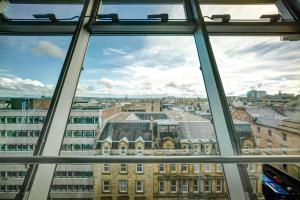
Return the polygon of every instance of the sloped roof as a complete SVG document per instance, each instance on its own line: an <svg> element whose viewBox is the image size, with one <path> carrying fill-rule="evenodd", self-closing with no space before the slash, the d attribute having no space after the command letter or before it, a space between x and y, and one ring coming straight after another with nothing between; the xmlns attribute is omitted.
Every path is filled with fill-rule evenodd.
<svg viewBox="0 0 300 200"><path fill-rule="evenodd" d="M256 107L248 107L244 110L252 117L254 117L259 118L257 117L271 118L281 120L285 120L289 118L278 113L270 108Z"/></svg>

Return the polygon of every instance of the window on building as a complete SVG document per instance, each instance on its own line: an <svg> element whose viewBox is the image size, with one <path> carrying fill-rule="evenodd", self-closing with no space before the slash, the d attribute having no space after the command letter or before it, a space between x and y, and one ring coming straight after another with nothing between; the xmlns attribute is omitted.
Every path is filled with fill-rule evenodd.
<svg viewBox="0 0 300 200"><path fill-rule="evenodd" d="M137 193L141 193L144 192L144 181L140 180L137 180L136 183L136 191Z"/></svg>
<svg viewBox="0 0 300 200"><path fill-rule="evenodd" d="M199 173L200 171L200 164L194 164L194 173Z"/></svg>
<svg viewBox="0 0 300 200"><path fill-rule="evenodd" d="M211 164L204 164L205 172L211 172Z"/></svg>
<svg viewBox="0 0 300 200"><path fill-rule="evenodd" d="M204 190L206 193L210 193L211 191L211 179L205 179L204 182Z"/></svg>
<svg viewBox="0 0 300 200"><path fill-rule="evenodd" d="M288 171L288 165L286 164L282 164L282 169L286 171Z"/></svg>
<svg viewBox="0 0 300 200"><path fill-rule="evenodd" d="M137 164L136 167L136 173L144 173L144 168L143 164Z"/></svg>
<svg viewBox="0 0 300 200"><path fill-rule="evenodd" d="M181 167L181 171L184 173L188 173L188 164L182 164Z"/></svg>
<svg viewBox="0 0 300 200"><path fill-rule="evenodd" d="M268 130L268 136L271 137L272 136L272 132L269 128Z"/></svg>
<svg viewBox="0 0 300 200"><path fill-rule="evenodd" d="M108 146L104 146L102 152L103 155L110 155L110 148Z"/></svg>
<svg viewBox="0 0 300 200"><path fill-rule="evenodd" d="M257 128L257 132L260 133L261 128L258 126Z"/></svg>
<svg viewBox="0 0 300 200"><path fill-rule="evenodd" d="M177 164L173 163L171 165L171 171L172 173L176 173L177 171Z"/></svg>
<svg viewBox="0 0 300 200"><path fill-rule="evenodd" d="M121 146L120 149L120 155L126 155L127 154L127 150L126 146Z"/></svg>
<svg viewBox="0 0 300 200"><path fill-rule="evenodd" d="M216 179L216 191L217 193L221 193L222 191L222 186L223 182L222 179Z"/></svg>
<svg viewBox="0 0 300 200"><path fill-rule="evenodd" d="M176 193L177 191L177 181L175 180L171 180L171 193Z"/></svg>
<svg viewBox="0 0 300 200"><path fill-rule="evenodd" d="M119 192L122 193L127 193L127 180L119 180Z"/></svg>
<svg viewBox="0 0 300 200"><path fill-rule="evenodd" d="M163 181L159 181L159 192L161 193L165 193L165 182Z"/></svg>
<svg viewBox="0 0 300 200"><path fill-rule="evenodd" d="M222 164L217 163L216 166L216 172L221 173L223 170Z"/></svg>
<svg viewBox="0 0 300 200"><path fill-rule="evenodd" d="M159 167L159 172L161 173L165 173L165 164L160 164Z"/></svg>
<svg viewBox="0 0 300 200"><path fill-rule="evenodd" d="M252 164L248 164L248 168L249 172L253 173L256 172L256 164L250 163Z"/></svg>
<svg viewBox="0 0 300 200"><path fill-rule="evenodd" d="M145 150L141 147L140 146L136 147L136 154L139 155L143 155L144 151Z"/></svg>
<svg viewBox="0 0 300 200"><path fill-rule="evenodd" d="M189 180L182 180L182 193L188 193L189 191Z"/></svg>
<svg viewBox="0 0 300 200"><path fill-rule="evenodd" d="M120 170L119 169L120 173L127 173L127 164L122 163L123 164L120 164L119 168Z"/></svg>
<svg viewBox="0 0 300 200"><path fill-rule="evenodd" d="M193 192L195 193L199 193L200 191L200 179L196 177L195 177L193 185Z"/></svg>
<svg viewBox="0 0 300 200"><path fill-rule="evenodd" d="M287 134L286 133L282 133L282 139L283 141L287 141Z"/></svg>
<svg viewBox="0 0 300 200"><path fill-rule="evenodd" d="M103 165L103 173L110 173L110 164L106 163L104 164Z"/></svg>

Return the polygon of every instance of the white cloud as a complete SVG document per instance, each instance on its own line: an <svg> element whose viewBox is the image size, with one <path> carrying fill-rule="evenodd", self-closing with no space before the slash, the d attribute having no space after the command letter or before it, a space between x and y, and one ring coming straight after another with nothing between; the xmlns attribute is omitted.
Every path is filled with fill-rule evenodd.
<svg viewBox="0 0 300 200"><path fill-rule="evenodd" d="M64 59L66 54L66 52L58 46L55 44L51 42L43 40L38 41L38 42L36 47L32 49L32 52L37 55L44 55L53 57L61 59Z"/></svg>
<svg viewBox="0 0 300 200"><path fill-rule="evenodd" d="M28 79L24 79L19 77L0 77L0 93L4 94L7 96L41 96L43 95L48 96L52 95L52 94L54 90L54 86L52 85L47 85L37 80Z"/></svg>
<svg viewBox="0 0 300 200"><path fill-rule="evenodd" d="M110 55L114 53L121 54L122 55L126 55L127 54L124 50L120 49L111 48L107 48L103 50L103 53L106 55Z"/></svg>

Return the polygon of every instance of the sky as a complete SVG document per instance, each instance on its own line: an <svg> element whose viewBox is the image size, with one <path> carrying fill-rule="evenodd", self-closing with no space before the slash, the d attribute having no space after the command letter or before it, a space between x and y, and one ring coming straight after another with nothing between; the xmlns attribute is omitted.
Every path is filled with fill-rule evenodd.
<svg viewBox="0 0 300 200"><path fill-rule="evenodd" d="M104 97L124 97L127 93L128 97L159 97L163 96L206 97L205 89L193 36L91 36L88 49L84 62L76 95L81 96ZM281 41L280 37L228 37L215 36L210 38L226 95L245 95L250 89L265 90L270 94L275 94L279 91L296 94L300 94L300 58L297 53L300 48L300 41ZM72 36L0 36L0 96L51 96L56 85ZM179 6L143 7L136 5L130 7L114 6L107 5L103 7L104 13L119 13L119 17L128 19L143 18L148 14L168 12L171 19L180 19L184 18L183 8ZM201 6L203 15L220 14L228 13L235 19L258 19L261 14L270 14L278 12L273 5L258 6ZM8 8L6 13L9 18L28 18L34 13L54 12L58 17L65 18L79 15L81 6L75 6L70 9L65 6L58 6L45 7L22 5L15 5Z"/></svg>

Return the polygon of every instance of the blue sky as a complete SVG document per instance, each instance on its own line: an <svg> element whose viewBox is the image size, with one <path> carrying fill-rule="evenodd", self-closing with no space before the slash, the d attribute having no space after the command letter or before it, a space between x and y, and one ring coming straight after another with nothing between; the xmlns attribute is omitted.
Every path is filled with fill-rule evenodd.
<svg viewBox="0 0 300 200"><path fill-rule="evenodd" d="M110 96L159 96L171 95L188 97L193 96L205 96L205 91L194 41L192 36L121 36L91 36L76 96L97 96L101 97ZM276 93L280 90L284 92L300 93L300 60L297 54L300 48L300 42L280 41L280 37L211 37L211 41L225 90L227 95L245 95L247 90L254 89L266 90L271 94ZM44 95L48 96L52 94L60 72L71 38L70 36L53 36L49 37L33 36L0 36L0 96L39 96ZM213 13L229 13L236 19L244 18L244 13L250 12L250 17L257 19L259 15L269 13L276 13L274 6L242 7L222 7L202 6L204 15L209 15ZM160 12L166 12L175 18L182 18L182 9L178 7L145 8L144 10L134 11L139 6L133 6L130 11L121 7L106 6L103 10L108 13L117 12L124 18L142 18L141 13L153 14L157 8ZM25 7L19 4L17 8L11 7L6 13L11 17L27 17L38 11L45 12L55 12L58 17L71 17L79 14L80 6L73 7L71 12L66 12L66 7L53 7L49 10L46 8ZM27 11L20 15L19 10Z"/></svg>

